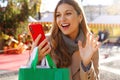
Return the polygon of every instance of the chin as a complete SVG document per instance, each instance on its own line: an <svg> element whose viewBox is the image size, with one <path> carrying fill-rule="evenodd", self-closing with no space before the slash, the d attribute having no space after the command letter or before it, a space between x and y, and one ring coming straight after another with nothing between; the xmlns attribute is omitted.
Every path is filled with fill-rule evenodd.
<svg viewBox="0 0 120 80"><path fill-rule="evenodd" d="M67 32L63 32L64 35L69 35L69 33Z"/></svg>

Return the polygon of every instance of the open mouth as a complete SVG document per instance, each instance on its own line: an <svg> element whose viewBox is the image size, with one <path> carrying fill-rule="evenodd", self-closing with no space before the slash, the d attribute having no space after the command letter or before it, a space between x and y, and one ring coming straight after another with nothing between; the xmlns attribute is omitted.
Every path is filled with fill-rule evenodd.
<svg viewBox="0 0 120 80"><path fill-rule="evenodd" d="M71 25L69 24L62 24L61 25L63 28L67 28Z"/></svg>

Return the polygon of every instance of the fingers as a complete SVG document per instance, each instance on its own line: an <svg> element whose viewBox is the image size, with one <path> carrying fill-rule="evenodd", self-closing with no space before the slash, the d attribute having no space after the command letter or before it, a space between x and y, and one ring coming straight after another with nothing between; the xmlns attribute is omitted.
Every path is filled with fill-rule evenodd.
<svg viewBox="0 0 120 80"><path fill-rule="evenodd" d="M44 56L45 58L45 54L46 56L51 50L50 44L49 44L47 39L44 39L39 45L38 47L39 51L39 60L41 60Z"/></svg>
<svg viewBox="0 0 120 80"><path fill-rule="evenodd" d="M79 48L82 48L82 43L79 39L78 44Z"/></svg>
<svg viewBox="0 0 120 80"><path fill-rule="evenodd" d="M45 55L49 54L50 50L51 52L51 47L50 47L45 51L44 47L43 50L40 51L39 49L39 53L38 58L40 62L45 56ZM43 52L43 53L42 54L42 52Z"/></svg>
<svg viewBox="0 0 120 80"><path fill-rule="evenodd" d="M32 45L31 51L36 47L41 37L41 34L39 35L38 36L35 40Z"/></svg>
<svg viewBox="0 0 120 80"><path fill-rule="evenodd" d="M38 45L40 50L42 48L48 43L48 42L47 38L45 39Z"/></svg>
<svg viewBox="0 0 120 80"><path fill-rule="evenodd" d="M42 48L44 49L39 50L39 53L38 58L40 62L45 56L46 55L51 51L51 47L45 46L47 47Z"/></svg>
<svg viewBox="0 0 120 80"><path fill-rule="evenodd" d="M99 38L99 37L98 35L96 38L97 42Z"/></svg>
<svg viewBox="0 0 120 80"><path fill-rule="evenodd" d="M39 35L38 36L35 40L32 45L32 47L31 51L37 46L38 46L38 50L39 52L38 57L38 61L40 61L44 58L42 57L46 57L44 56L49 53L51 50L50 44L48 42L47 38L45 39L38 45L38 43L41 37L41 34Z"/></svg>
<svg viewBox="0 0 120 80"><path fill-rule="evenodd" d="M97 39L96 40L95 35L92 35L92 39L91 42L94 49L96 47Z"/></svg>
<svg viewBox="0 0 120 80"><path fill-rule="evenodd" d="M84 45L82 48L82 42L80 41L78 41L79 50L81 59L82 59L85 64L88 64L94 54L95 51L97 51L100 45L98 41L98 38L100 37L97 37L93 34L87 34L86 39L85 47Z"/></svg>
<svg viewBox="0 0 120 80"><path fill-rule="evenodd" d="M90 42L90 35L91 34L87 33L87 37L86 44L89 44Z"/></svg>
<svg viewBox="0 0 120 80"><path fill-rule="evenodd" d="M93 42L93 37L94 35L90 33L87 33L87 42L86 43L90 45L91 45L92 40Z"/></svg>
<svg viewBox="0 0 120 80"><path fill-rule="evenodd" d="M101 43L100 42L97 42L96 46L97 44L96 49L96 51L99 47L100 49Z"/></svg>
<svg viewBox="0 0 120 80"><path fill-rule="evenodd" d="M93 35L92 44L95 52L100 46L100 42L98 42L99 36L95 37L95 35Z"/></svg>
<svg viewBox="0 0 120 80"><path fill-rule="evenodd" d="M86 41L86 46L91 46L92 47L94 51L98 49L100 47L100 43L98 42L99 36L95 37L95 35L90 33L88 33L87 36L87 41L86 39L87 43Z"/></svg>
<svg viewBox="0 0 120 80"><path fill-rule="evenodd" d="M48 44L42 44L45 45L45 46L41 48L41 47L40 45L39 50L40 54L45 54L45 53L50 47L51 46L47 43Z"/></svg>

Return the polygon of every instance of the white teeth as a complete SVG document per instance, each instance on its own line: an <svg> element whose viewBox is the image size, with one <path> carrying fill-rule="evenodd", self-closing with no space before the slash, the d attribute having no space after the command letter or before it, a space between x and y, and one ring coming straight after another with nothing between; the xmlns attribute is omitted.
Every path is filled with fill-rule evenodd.
<svg viewBox="0 0 120 80"><path fill-rule="evenodd" d="M68 26L70 24L60 24L63 26Z"/></svg>

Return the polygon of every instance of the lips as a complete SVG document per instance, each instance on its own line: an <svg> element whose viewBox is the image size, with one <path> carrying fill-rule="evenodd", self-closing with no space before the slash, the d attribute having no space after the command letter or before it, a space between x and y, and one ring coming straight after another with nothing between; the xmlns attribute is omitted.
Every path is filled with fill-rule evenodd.
<svg viewBox="0 0 120 80"><path fill-rule="evenodd" d="M69 24L61 24L62 27L65 28L69 27L71 25Z"/></svg>

